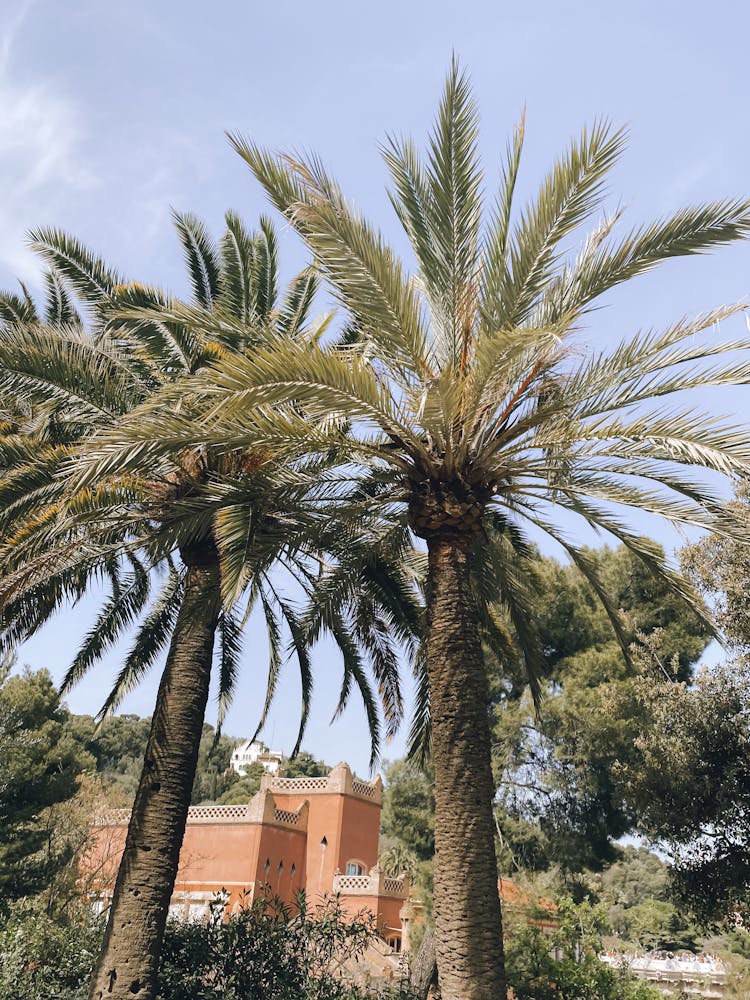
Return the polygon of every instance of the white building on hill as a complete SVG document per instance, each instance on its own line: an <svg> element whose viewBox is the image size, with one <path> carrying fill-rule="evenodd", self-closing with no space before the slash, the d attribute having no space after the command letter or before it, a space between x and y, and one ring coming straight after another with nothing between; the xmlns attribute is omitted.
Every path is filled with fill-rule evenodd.
<svg viewBox="0 0 750 1000"><path fill-rule="evenodd" d="M251 764L259 762L266 773L276 774L283 761L283 754L279 751L269 749L263 742L247 740L235 748L230 760L230 766L240 775L244 775Z"/></svg>

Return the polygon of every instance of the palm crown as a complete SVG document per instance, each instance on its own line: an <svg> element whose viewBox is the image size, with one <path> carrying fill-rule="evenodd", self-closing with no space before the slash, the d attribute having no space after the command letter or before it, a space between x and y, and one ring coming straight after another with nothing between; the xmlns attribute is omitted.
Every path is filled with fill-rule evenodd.
<svg viewBox="0 0 750 1000"><path fill-rule="evenodd" d="M154 663L168 641L181 601L185 570L172 560L180 547L210 537L217 543L225 601L219 619L219 721L229 706L238 670L241 626L256 607L263 614L269 639L268 697L259 724L265 720L283 659L285 629L300 668L303 695L302 738L313 684L308 647L324 628L334 631L345 657L340 712L354 685L364 699L376 754L380 731L377 697L368 676L367 661L373 666L391 732L402 712L395 641L412 641L420 613L409 583L396 566L407 540L384 521L354 533L332 523L330 503L347 499L335 484L321 484L325 462L262 449L169 448L154 462L144 455L125 475L113 474L71 491L71 476L92 440L166 385L179 389L180 381L222 355L250 353L271 336L308 342L317 332L309 317L316 288L316 276L306 268L280 297L274 228L264 218L257 233L248 232L236 215L227 212L225 234L215 247L201 222L191 215L174 216L191 279L195 306L185 306L157 290L125 281L73 238L52 229L33 233L33 244L49 264L47 302L39 311L28 294L1 296L0 381L7 411L2 440L4 474L0 483L2 551L6 574L2 587L4 642L12 646L37 630L67 601L76 601L97 577L108 581L110 592L65 677L64 689L78 681L135 621L142 620L103 711L111 712ZM92 313L86 329L65 286L70 286ZM184 322L202 311L213 318L209 335ZM303 613L279 578L285 574L308 605ZM164 578L155 594L153 569Z"/></svg>
<svg viewBox="0 0 750 1000"><path fill-rule="evenodd" d="M278 339L247 356L216 359L207 378L196 381L206 400L201 427L174 422L175 436L231 447L253 441L258 447L305 440L310 449L330 447L330 438L319 439L292 410L285 425L262 419L262 409L293 400L321 423L341 416L353 421L353 447L393 477L417 535L449 530L469 538L478 532L488 503L552 535L592 580L595 567L556 525L552 508L561 507L614 534L690 599L690 589L664 565L655 546L632 532L610 503L638 508L684 523L725 530L723 503L692 470L696 465L730 475L747 470L750 453L744 432L712 417L663 407L663 399L688 388L747 383L750 367L744 358L711 363L712 358L748 345L744 339L726 344L695 337L741 307L721 308L663 330L640 333L609 351L582 357L572 338L598 296L670 257L699 253L748 233L750 205L734 200L690 208L616 238L619 213L598 223L572 258L565 250L565 240L600 209L606 176L623 150L624 135L600 122L574 142L543 182L536 200L515 214L513 197L524 138L521 126L509 148L498 195L486 221L482 214L482 177L477 154L478 118L466 79L454 63L424 165L411 141L390 139L383 152L393 179L392 201L413 248L419 271L412 277L380 235L353 211L318 161L275 156L235 136L232 143L313 252L318 267L345 308L358 335L336 350ZM96 457L115 466L152 435L149 413L140 413L117 442L102 442Z"/></svg>

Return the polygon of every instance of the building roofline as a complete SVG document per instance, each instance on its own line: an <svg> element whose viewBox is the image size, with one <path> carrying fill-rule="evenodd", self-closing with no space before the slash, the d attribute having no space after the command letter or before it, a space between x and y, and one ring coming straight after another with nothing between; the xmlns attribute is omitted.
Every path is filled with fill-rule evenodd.
<svg viewBox="0 0 750 1000"><path fill-rule="evenodd" d="M275 774L264 774L261 779L261 789L281 794L302 794L306 795L331 794L345 795L372 802L377 805L382 805L382 780L380 776L368 782L355 777L346 762L341 762L324 777L306 777L290 778Z"/></svg>

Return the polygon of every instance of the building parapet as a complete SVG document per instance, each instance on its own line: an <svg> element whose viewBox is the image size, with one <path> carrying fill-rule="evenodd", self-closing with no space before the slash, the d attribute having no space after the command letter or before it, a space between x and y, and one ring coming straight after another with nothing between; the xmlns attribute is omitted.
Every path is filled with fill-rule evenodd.
<svg viewBox="0 0 750 1000"><path fill-rule="evenodd" d="M356 778L346 763L341 762L324 777L304 777L292 778L266 773L261 779L261 789L279 793L312 795L319 794L338 794L347 795L366 800L378 805L382 804L382 781L380 776L369 782Z"/></svg>
<svg viewBox="0 0 750 1000"><path fill-rule="evenodd" d="M305 831L307 827L308 803L304 802L295 810L280 809L276 805L272 795L267 789L261 789L249 803L229 805L195 806L189 808L187 822L191 825L222 825L242 823L257 823ZM107 810L95 821L98 827L121 827L129 825L130 811L126 809Z"/></svg>
<svg viewBox="0 0 750 1000"><path fill-rule="evenodd" d="M333 892L349 896L387 897L405 899L408 895L410 882L407 875L403 874L398 877L386 876L378 866L374 866L367 875L346 875L338 872L334 875L333 884Z"/></svg>

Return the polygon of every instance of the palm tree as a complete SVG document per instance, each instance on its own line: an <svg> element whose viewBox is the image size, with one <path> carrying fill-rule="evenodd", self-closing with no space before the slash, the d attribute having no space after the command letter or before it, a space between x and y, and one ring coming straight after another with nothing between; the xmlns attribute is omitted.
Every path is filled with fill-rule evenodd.
<svg viewBox="0 0 750 1000"><path fill-rule="evenodd" d="M623 627L591 560L559 525L559 511L618 538L701 614L700 603L685 580L663 559L657 546L631 529L626 511L636 509L717 532L735 531L720 498L706 485L705 468L727 477L750 470L746 431L709 416L662 405L671 394L700 387L748 383L750 364L744 357L712 358L749 342L721 343L698 336L737 310L722 308L658 332L639 333L605 353L575 345L575 333L603 293L672 257L695 254L748 235L750 202L724 201L688 208L618 237L619 212L599 222L572 256L568 238L600 209L606 176L623 151L624 135L601 122L584 132L552 168L535 199L519 212L513 201L523 141L523 125L516 131L502 171L499 194L488 213L483 209L477 112L466 77L453 62L424 164L410 140L390 140L383 152L393 179L392 203L411 243L418 269L412 277L380 234L354 211L318 161L272 155L236 136L231 140L278 208L306 241L322 274L347 312L354 337L334 347L277 340L240 359L217 360L191 385L203 399L202 413L187 423L171 422L174 439L224 448L276 448L303 439L309 419L336 421L336 430L307 442L310 453L335 447L351 464L370 467L381 488L371 491L369 511L398 508L427 549L427 632L424 650L431 720L436 802L435 911L439 974L444 1000L496 1000L505 996L500 907L497 893L486 678L480 641L486 598L474 582L493 553L484 536L494 518L519 530L532 525L555 539L591 582L624 642ZM144 448L168 414L168 392L121 426L97 457L103 470ZM285 407L282 423L256 419L270 407ZM511 545L505 575L516 573ZM339 421L350 421L345 441Z"/></svg>
<svg viewBox="0 0 750 1000"><path fill-rule="evenodd" d="M325 481L325 461L307 461L294 450L243 449L227 454L204 448L170 449L157 461L132 462L127 472L99 478L90 486L66 487L88 445L165 383L179 389L180 380L204 367L209 357L245 355L269 338L308 340L317 333L307 320L316 282L310 271L295 279L282 302L277 301L275 239L267 221L251 235L231 213L220 248L213 248L201 224L189 215L176 218L193 282L197 308L211 314L220 329L197 335L174 317L185 308L152 289L127 284L67 235L49 231L35 234L34 243L61 280L70 284L94 312L92 335L79 326L42 326L31 312L10 318L0 338L0 390L7 399L22 396L34 410L77 430L50 464L27 454L13 460L10 447L0 493L13 513L0 522L0 560L6 572L0 594L5 632L17 642L50 616L68 596L77 597L96 574L108 576L112 592L65 678L64 689L74 683L134 620L143 621L103 711L112 711L168 645L144 763L90 996L150 998L190 800L218 633L220 722L229 702L238 666L241 626L256 605L265 617L270 647L268 693L260 725L270 705L282 659L284 624L300 665L304 703L298 745L304 728L312 680L308 647L322 627L330 627L345 652L341 708L354 685L365 698L376 753L379 720L367 669L368 658L378 681L389 725L395 725L401 705L392 629L408 642L420 615L397 563L404 540L396 530L333 530L331 500L346 504L346 493ZM324 574L326 606L315 603L304 617L284 592L285 571L303 596L314 597L324 558L333 566ZM160 570L167 577L159 594L151 601L153 575ZM41 596L41 613L31 610ZM112 319L127 308L128 318Z"/></svg>

